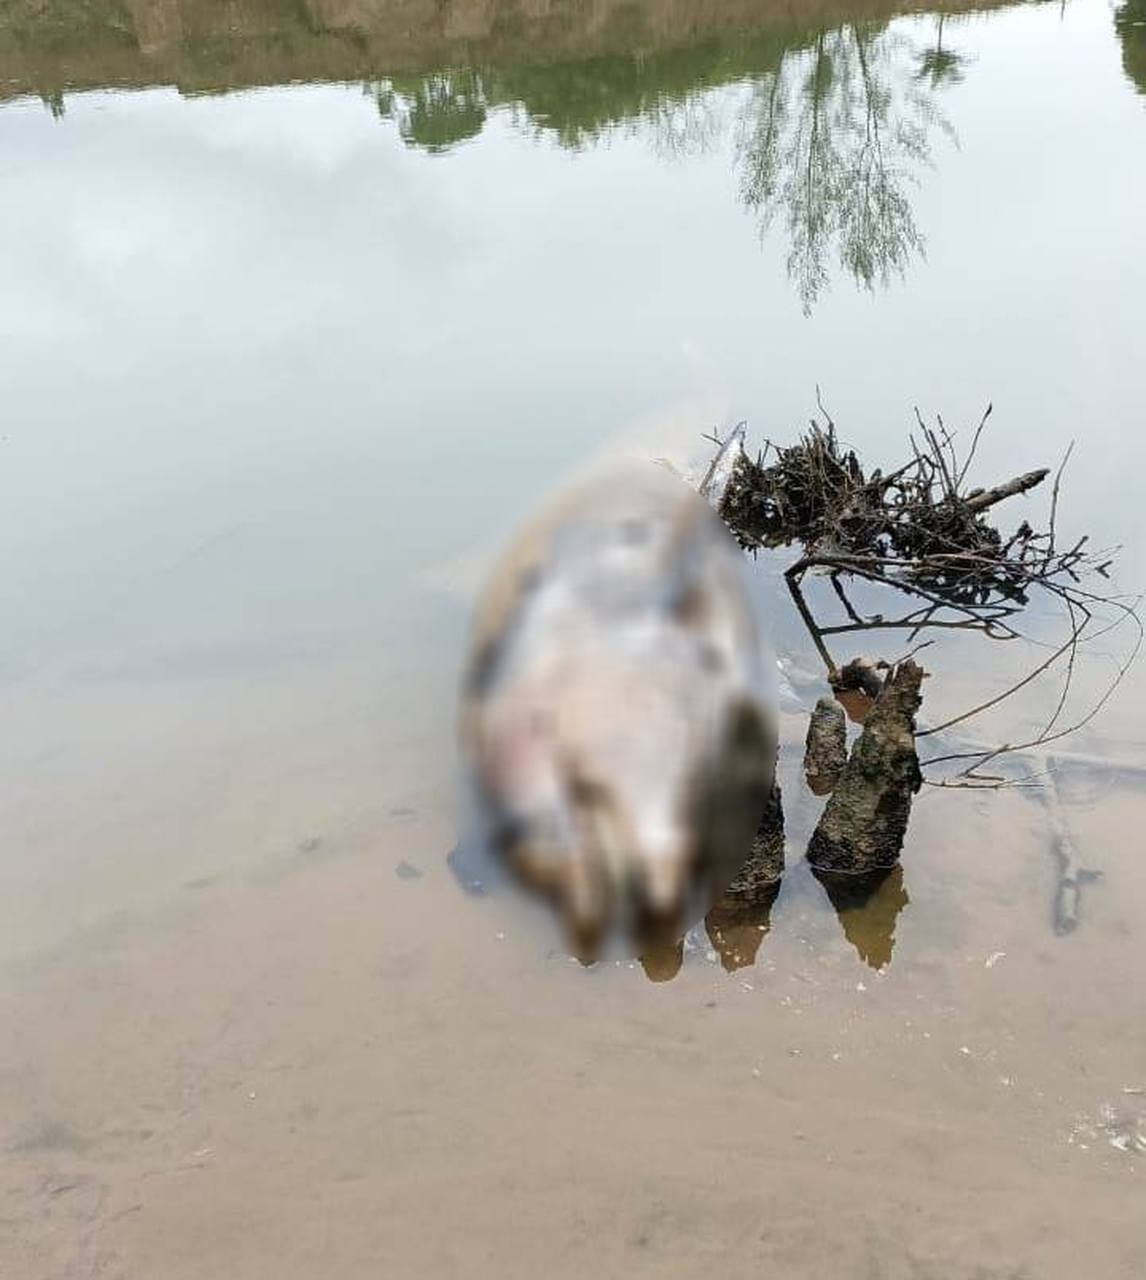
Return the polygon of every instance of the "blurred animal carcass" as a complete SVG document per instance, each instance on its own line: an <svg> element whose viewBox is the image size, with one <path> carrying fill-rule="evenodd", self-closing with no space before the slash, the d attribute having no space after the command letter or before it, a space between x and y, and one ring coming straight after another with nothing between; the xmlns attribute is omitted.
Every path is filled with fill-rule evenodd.
<svg viewBox="0 0 1146 1280"><path fill-rule="evenodd" d="M591 960L607 939L621 936L636 950L674 940L722 893L744 861L773 784L777 738L770 669L746 586L744 557L709 503L682 479L654 463L611 464L567 489L536 515L501 558L479 601L462 683L460 733L480 836L520 883L554 902L577 954Z"/></svg>

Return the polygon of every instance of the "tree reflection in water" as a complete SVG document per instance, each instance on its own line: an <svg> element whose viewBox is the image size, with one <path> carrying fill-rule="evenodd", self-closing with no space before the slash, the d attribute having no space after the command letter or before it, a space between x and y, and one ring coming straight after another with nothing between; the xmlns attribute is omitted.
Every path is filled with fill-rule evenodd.
<svg viewBox="0 0 1146 1280"><path fill-rule="evenodd" d="M389 80L381 81L372 88L380 114L394 120L405 143L435 153L442 152L480 133L486 123L487 107L481 74L471 68L428 75L404 84Z"/></svg>
<svg viewBox="0 0 1146 1280"><path fill-rule="evenodd" d="M1126 0L1115 12L1114 18L1116 31L1122 44L1122 56L1124 72L1141 93L1146 94L1146 0Z"/></svg>
<svg viewBox="0 0 1146 1280"><path fill-rule="evenodd" d="M758 217L764 234L782 220L788 239L787 269L807 314L829 284L832 258L860 285L872 289L904 274L912 258L923 253L923 238L916 225L909 194L920 169L930 164L932 130L953 132L935 103L936 82L912 73L918 55L911 42L886 27L852 25L818 33L808 49L783 53L775 70L755 84L739 145L742 200Z"/></svg>
<svg viewBox="0 0 1146 1280"><path fill-rule="evenodd" d="M766 237L782 228L788 241L787 268L805 312L810 312L839 268L868 290L902 275L924 248L909 196L921 170L931 163L933 135L953 132L936 103L941 89L962 79L965 59L944 42L943 20L939 18L933 43L922 46L886 24L852 24L815 31L738 33L640 57L627 53L554 66L469 68L378 82L370 88L382 114L394 121L407 145L437 153L478 135L496 108L569 149L587 149L622 129L647 137L662 156L677 157L714 150L732 133L740 197ZM734 85L747 91L722 98L709 91Z"/></svg>
<svg viewBox="0 0 1146 1280"><path fill-rule="evenodd" d="M896 941L896 928L901 913L910 903L902 865L898 864L866 875L845 875L811 871L837 914L844 938L854 949L859 960L872 969L881 970L891 964ZM771 914L782 885L778 878L768 891L742 901L729 896L715 905L706 916L702 926L710 947L707 961L719 964L728 974L756 966L759 950L771 931ZM639 960L647 978L654 982L672 981L684 967L689 949L684 942L644 953ZM695 951L701 933L697 928L689 935Z"/></svg>
<svg viewBox="0 0 1146 1280"><path fill-rule="evenodd" d="M946 15L938 14L936 22L936 36L934 45L926 47L920 55L916 79L927 82L934 91L947 84L957 84L965 78L963 68L967 60L965 55L944 45L944 27Z"/></svg>

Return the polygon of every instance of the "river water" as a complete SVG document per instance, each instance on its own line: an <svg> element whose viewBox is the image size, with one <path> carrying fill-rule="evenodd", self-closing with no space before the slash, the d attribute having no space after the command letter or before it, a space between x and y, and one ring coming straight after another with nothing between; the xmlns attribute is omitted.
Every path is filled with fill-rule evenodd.
<svg viewBox="0 0 1146 1280"><path fill-rule="evenodd" d="M138 3L6 7L0 17L0 405L2 763L0 889L0 1273L6 1280L609 1275L981 1280L1141 1276L1146 1256L1146 922L1143 670L1062 751L1058 794L1088 880L1077 930L1055 935L1053 827L1039 791L923 791L902 864L871 905L838 913L799 863L812 805L798 794L798 711L786 717L791 867L776 905L726 966L701 942L669 982L625 962L585 970L539 939L511 898L463 894L444 861L455 840L453 699L469 604L488 555L539 498L587 458L619 446L682 460L704 454L703 434L747 418L753 439L790 440L824 399L846 441L885 467L901 458L917 407L969 436L988 401L995 407L974 464L982 484L1057 461L1075 439L1058 511L1063 535L1119 546L1118 590L1143 585L1146 8L1086 1L900 14L881 4L426 4ZM994 680L996 656L988 642L933 660L928 712ZM811 670L807 643L763 565L782 661ZM1088 652L1079 688L1109 678L1128 648L1119 632ZM1000 519L1046 518L1038 492ZM1046 695L996 727L1017 734Z"/></svg>

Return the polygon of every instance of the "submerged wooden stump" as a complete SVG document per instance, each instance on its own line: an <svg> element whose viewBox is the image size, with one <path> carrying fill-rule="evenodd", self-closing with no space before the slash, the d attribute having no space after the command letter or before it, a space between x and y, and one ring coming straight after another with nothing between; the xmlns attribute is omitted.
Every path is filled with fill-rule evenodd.
<svg viewBox="0 0 1146 1280"><path fill-rule="evenodd" d="M846 728L844 709L835 699L822 697L817 702L811 716L805 746L804 767L806 782L815 795L827 795L834 789L847 761Z"/></svg>
<svg viewBox="0 0 1146 1280"><path fill-rule="evenodd" d="M865 873L893 866L898 859L906 831L913 796L922 784L915 744L915 714L920 704L920 686L924 671L909 658L889 672L810 841L806 855L813 867L835 872Z"/></svg>
<svg viewBox="0 0 1146 1280"><path fill-rule="evenodd" d="M775 898L773 890L783 875L785 850L782 794L778 781L773 786L765 811L762 817L748 857L727 889L724 897L744 902L759 898Z"/></svg>

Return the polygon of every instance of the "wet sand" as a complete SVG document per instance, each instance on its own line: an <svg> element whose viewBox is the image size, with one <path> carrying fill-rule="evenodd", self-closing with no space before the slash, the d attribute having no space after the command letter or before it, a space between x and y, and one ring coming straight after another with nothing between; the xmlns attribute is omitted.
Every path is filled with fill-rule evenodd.
<svg viewBox="0 0 1146 1280"><path fill-rule="evenodd" d="M167 832L161 874L125 876L123 902L7 954L0 978L6 1033L0 1046L0 1127L4 1148L0 1252L11 1277L405 1277L539 1275L999 1278L1142 1274L1144 1158L1110 1145L1144 1110L1143 1005L1145 866L1129 839L1141 799L1116 781L1067 805L1073 833L1105 873L1086 893L1079 931L1056 938L1049 917L1053 875L1045 809L1025 793L926 793L917 804L896 902L840 920L789 847L790 871L753 965L727 974L704 945L691 950L675 980L653 985L633 962L583 969L548 944L511 895L464 896L443 862L453 840L444 696L426 689L425 733L365 733L363 715L325 689L324 744L259 758L234 750L233 805L202 775L199 807ZM365 811L349 805L385 761L390 789ZM784 764L794 839L806 823L790 750ZM122 851L95 833L84 856L111 866ZM138 786L153 766L137 759L115 782ZM257 778L282 782L259 814ZM202 852L249 849L225 867ZM51 796L25 821L47 823Z"/></svg>

